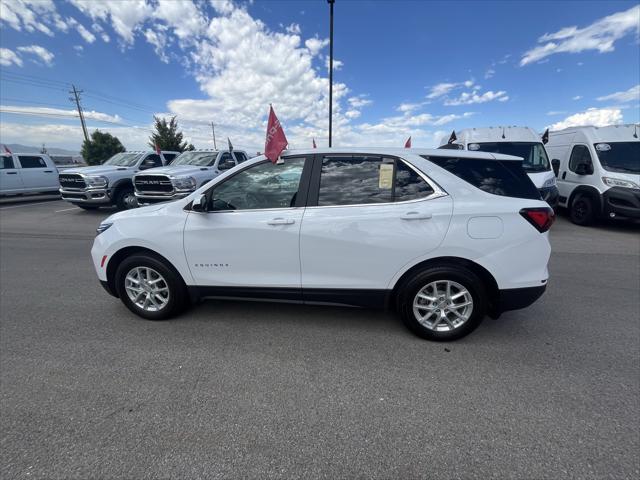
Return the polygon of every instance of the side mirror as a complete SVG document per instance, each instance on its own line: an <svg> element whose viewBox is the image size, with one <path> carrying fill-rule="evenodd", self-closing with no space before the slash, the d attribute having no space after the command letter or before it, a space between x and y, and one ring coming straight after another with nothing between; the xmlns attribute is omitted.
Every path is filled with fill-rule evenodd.
<svg viewBox="0 0 640 480"><path fill-rule="evenodd" d="M145 159L140 166L140 170L144 170L148 169L153 168L156 166L155 162L151 159Z"/></svg>
<svg viewBox="0 0 640 480"><path fill-rule="evenodd" d="M206 194L201 194L193 200L191 209L194 211L199 212L206 212L207 210L207 198Z"/></svg>
<svg viewBox="0 0 640 480"><path fill-rule="evenodd" d="M575 174L580 175L589 175L593 173L592 167L591 164L585 163L581 163L576 166Z"/></svg>
<svg viewBox="0 0 640 480"><path fill-rule="evenodd" d="M559 159L552 159L551 163L555 176L558 177L560 165L560 163Z"/></svg>

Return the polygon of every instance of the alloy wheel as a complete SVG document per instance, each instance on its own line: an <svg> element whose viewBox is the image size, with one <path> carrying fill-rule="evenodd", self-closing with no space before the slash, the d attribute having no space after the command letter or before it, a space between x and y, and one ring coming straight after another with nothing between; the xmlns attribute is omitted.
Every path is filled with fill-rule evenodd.
<svg viewBox="0 0 640 480"><path fill-rule="evenodd" d="M166 306L169 301L170 293L168 284L162 275L150 267L140 266L132 269L128 272L125 278L125 288L127 295L133 304L144 311L155 312L162 310Z"/></svg>
<svg viewBox="0 0 640 480"><path fill-rule="evenodd" d="M438 280L428 284L418 291L414 298L413 305L413 313L416 319L421 325L430 330L440 332L448 332L460 327L469 320L473 311L473 299L469 291L462 285L456 282L448 280Z"/></svg>

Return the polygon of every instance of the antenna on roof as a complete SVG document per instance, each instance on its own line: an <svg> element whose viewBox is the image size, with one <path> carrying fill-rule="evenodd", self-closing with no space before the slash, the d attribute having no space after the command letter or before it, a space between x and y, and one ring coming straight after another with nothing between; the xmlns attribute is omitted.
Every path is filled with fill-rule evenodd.
<svg viewBox="0 0 640 480"><path fill-rule="evenodd" d="M634 124L634 133L633 137L636 138L638 138L638 132L637 134L638 124Z"/></svg>
<svg viewBox="0 0 640 480"><path fill-rule="evenodd" d="M506 138L505 135L505 127L502 127L502 137L500 138L504 139Z"/></svg>

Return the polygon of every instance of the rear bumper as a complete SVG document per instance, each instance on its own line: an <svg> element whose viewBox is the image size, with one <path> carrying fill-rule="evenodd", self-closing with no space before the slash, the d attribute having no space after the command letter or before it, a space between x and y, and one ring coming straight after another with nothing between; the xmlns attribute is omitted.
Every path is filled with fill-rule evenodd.
<svg viewBox="0 0 640 480"><path fill-rule="evenodd" d="M603 214L606 216L619 216L636 219L640 218L640 190L622 187L613 187L602 193L603 203Z"/></svg>
<svg viewBox="0 0 640 480"><path fill-rule="evenodd" d="M112 200L108 189L85 189L81 190L77 189L70 189L60 188L59 191L63 200L73 203L96 205L106 205L110 204Z"/></svg>
<svg viewBox="0 0 640 480"><path fill-rule="evenodd" d="M515 310L525 308L532 304L543 295L546 289L546 284L541 286L511 289L504 289L499 291L498 300L494 310L495 310L494 314L499 315L506 311Z"/></svg>
<svg viewBox="0 0 640 480"><path fill-rule="evenodd" d="M559 191L556 185L551 187L543 188L538 189L542 199L546 202L554 209L558 204L559 196Z"/></svg>

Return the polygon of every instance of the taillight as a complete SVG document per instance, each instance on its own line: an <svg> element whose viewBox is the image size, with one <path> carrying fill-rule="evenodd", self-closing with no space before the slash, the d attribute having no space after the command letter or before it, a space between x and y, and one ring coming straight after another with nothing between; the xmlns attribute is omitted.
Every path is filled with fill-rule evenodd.
<svg viewBox="0 0 640 480"><path fill-rule="evenodd" d="M555 220L555 215L553 209L546 207L539 208L527 208L521 209L519 213L523 217L540 232L543 233L549 230Z"/></svg>

